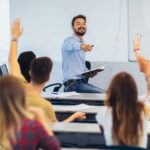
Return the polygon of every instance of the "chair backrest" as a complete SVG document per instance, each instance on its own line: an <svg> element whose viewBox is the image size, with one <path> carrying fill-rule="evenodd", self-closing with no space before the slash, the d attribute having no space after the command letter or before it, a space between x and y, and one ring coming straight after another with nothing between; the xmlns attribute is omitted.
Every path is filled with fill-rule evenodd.
<svg viewBox="0 0 150 150"><path fill-rule="evenodd" d="M0 75L3 76L8 75L8 70L6 64L4 64L0 66Z"/></svg>
<svg viewBox="0 0 150 150"><path fill-rule="evenodd" d="M89 61L85 61L85 65L88 70L92 69L91 68L91 62Z"/></svg>
<svg viewBox="0 0 150 150"><path fill-rule="evenodd" d="M43 90L45 92L47 88L54 86L56 86L53 88L53 92L58 92L59 90L62 86L62 84L60 83L53 83L55 84L51 84L44 87Z"/></svg>

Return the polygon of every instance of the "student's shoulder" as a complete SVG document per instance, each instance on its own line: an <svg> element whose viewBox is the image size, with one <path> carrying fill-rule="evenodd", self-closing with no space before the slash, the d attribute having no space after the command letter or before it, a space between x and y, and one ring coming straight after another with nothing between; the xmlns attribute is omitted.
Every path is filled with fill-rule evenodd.
<svg viewBox="0 0 150 150"><path fill-rule="evenodd" d="M47 100L41 96L39 94L38 99L39 99L41 103L44 103L42 104L46 107L52 107L52 106L51 102Z"/></svg>
<svg viewBox="0 0 150 150"><path fill-rule="evenodd" d="M25 130L28 129L26 130L32 129L36 129L42 126L40 122L34 119L32 119L24 118L22 121L22 126L23 130Z"/></svg>
<svg viewBox="0 0 150 150"><path fill-rule="evenodd" d="M107 106L102 106L101 108L100 106L99 113L104 114L106 114L111 108Z"/></svg>
<svg viewBox="0 0 150 150"><path fill-rule="evenodd" d="M97 113L97 115L96 115L96 119L98 122L101 122L102 120L104 120L109 117L110 118L111 117L111 108L107 106L102 106L102 107L100 107L99 112ZM101 121L100 120L101 120Z"/></svg>

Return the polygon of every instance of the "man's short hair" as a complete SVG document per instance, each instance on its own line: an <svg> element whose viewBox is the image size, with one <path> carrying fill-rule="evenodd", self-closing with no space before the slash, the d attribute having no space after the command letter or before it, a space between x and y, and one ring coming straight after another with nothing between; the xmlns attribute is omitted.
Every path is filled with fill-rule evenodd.
<svg viewBox="0 0 150 150"><path fill-rule="evenodd" d="M86 17L83 15L78 15L74 17L73 18L71 24L73 27L76 20L77 19L81 18L81 19L85 20L86 23Z"/></svg>
<svg viewBox="0 0 150 150"><path fill-rule="evenodd" d="M52 68L53 64L52 60L48 57L40 57L35 59L34 59L31 64L30 68L31 74L31 81L32 81L37 84L41 84L47 81L48 81Z"/></svg>

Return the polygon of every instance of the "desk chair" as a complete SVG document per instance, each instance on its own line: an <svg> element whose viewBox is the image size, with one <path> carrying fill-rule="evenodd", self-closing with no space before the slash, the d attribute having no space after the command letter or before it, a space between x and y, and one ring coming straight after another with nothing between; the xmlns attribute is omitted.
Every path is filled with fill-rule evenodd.
<svg viewBox="0 0 150 150"><path fill-rule="evenodd" d="M44 93L48 87L49 88L53 86L56 86L53 88L53 92L58 92L59 90L62 86L62 84L60 83L53 83L55 84L51 84L44 87L43 89ZM91 68L91 64L90 61L86 61L85 64L88 70L92 69ZM89 80L87 77L87 82Z"/></svg>

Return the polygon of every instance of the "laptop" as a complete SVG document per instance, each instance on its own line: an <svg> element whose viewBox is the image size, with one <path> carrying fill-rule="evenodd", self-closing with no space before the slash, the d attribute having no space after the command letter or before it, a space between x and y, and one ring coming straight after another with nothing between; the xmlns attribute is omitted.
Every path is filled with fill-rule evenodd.
<svg viewBox="0 0 150 150"><path fill-rule="evenodd" d="M4 76L9 74L6 64L4 64L0 66L0 76Z"/></svg>

